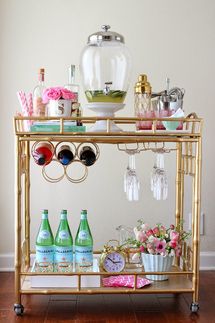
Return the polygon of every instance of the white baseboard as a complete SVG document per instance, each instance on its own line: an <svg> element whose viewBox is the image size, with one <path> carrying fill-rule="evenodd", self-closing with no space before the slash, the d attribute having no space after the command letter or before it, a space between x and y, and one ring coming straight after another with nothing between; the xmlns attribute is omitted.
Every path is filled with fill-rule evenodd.
<svg viewBox="0 0 215 323"><path fill-rule="evenodd" d="M14 254L12 253L9 253L5 254L0 254L0 271L4 272L9 271L14 271Z"/></svg>
<svg viewBox="0 0 215 323"><path fill-rule="evenodd" d="M201 252L200 255L200 270L215 270L215 251L211 251L213 252ZM3 272L10 271L14 271L14 254L12 253L9 253L5 254L0 254L0 271Z"/></svg>
<svg viewBox="0 0 215 323"><path fill-rule="evenodd" d="M215 251L207 252L204 251L200 252L200 270L215 270Z"/></svg>

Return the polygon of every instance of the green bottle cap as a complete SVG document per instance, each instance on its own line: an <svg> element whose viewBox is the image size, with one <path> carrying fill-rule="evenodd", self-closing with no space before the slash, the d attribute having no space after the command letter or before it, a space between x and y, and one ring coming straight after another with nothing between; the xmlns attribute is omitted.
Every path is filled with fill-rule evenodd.
<svg viewBox="0 0 215 323"><path fill-rule="evenodd" d="M45 209L41 212L44 214L48 214L48 210L46 209Z"/></svg>
<svg viewBox="0 0 215 323"><path fill-rule="evenodd" d="M66 214L67 216L67 210L63 210L62 209L61 214Z"/></svg>
<svg viewBox="0 0 215 323"><path fill-rule="evenodd" d="M87 210L83 210L82 209L81 214L87 214Z"/></svg>

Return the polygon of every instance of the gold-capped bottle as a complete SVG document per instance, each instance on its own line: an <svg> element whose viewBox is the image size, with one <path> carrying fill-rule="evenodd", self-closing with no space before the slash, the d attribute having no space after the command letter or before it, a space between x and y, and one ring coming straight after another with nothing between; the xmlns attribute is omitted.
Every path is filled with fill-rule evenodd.
<svg viewBox="0 0 215 323"><path fill-rule="evenodd" d="M137 83L136 82L134 90L135 102L135 113L136 117L143 118L150 118L154 117L154 115L151 104L151 97L152 89L150 84L147 79L147 75L143 74L142 74L140 75L139 75ZM136 124L137 130L142 130L151 129L152 127L152 122L150 121L138 121Z"/></svg>

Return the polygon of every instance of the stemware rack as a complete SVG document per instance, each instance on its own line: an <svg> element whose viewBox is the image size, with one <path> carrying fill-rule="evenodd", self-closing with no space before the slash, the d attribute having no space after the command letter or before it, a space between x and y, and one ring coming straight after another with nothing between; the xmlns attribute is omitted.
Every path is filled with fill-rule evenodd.
<svg viewBox="0 0 215 323"><path fill-rule="evenodd" d="M16 142L16 161L15 166L16 170L15 197L15 298L14 309L17 315L21 315L24 310L21 300L23 294L100 294L139 293L143 294L156 293L192 293L192 302L190 308L192 312L197 312L199 307L198 303L199 293L199 273L200 227L201 178L202 125L204 121L193 113L184 118L178 119L183 125L182 130L170 131L156 129L157 123L169 119L154 118L150 119L129 117L123 118L101 118L107 122L107 132L64 132L64 122L70 120L79 120L85 125L93 124L100 118L92 117L67 118L41 117L22 117L18 116L14 118L14 123ZM80 143L111 144L118 146L119 150L125 150L127 145L134 144L141 150L153 150L157 147L174 150L176 155L176 172L175 189L176 193L175 212L175 225L179 224L184 219L184 176L191 176L192 180L192 233L189 245L184 243L182 257L176 258L171 271L167 273L170 278L166 281L156 282L142 289L137 289L137 277L149 274L165 274L161 272L149 273L137 270L126 270L120 273L116 273L112 275L128 274L134 276L134 288L108 288L102 286L102 277L111 275L105 272L72 272L58 273L48 272L44 273L32 272L31 255L35 252L30 249L30 171L31 145L36 141L49 141L55 143L63 142ZM61 277L66 276L76 277L77 283L75 287L39 288L32 287L30 278L36 276L53 276L53 275ZM59 132L33 132L24 130L25 122L43 121L58 120L60 125ZM82 276L95 276L100 276L100 287L82 287ZM147 121L152 122L152 130L135 131L136 122ZM127 130L114 133L110 131L111 120ZM176 120L172 118L173 123Z"/></svg>

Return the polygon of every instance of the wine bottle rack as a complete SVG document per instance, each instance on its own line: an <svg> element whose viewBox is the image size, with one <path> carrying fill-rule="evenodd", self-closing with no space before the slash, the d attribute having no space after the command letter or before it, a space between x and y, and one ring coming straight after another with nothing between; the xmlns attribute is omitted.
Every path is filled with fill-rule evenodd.
<svg viewBox="0 0 215 323"><path fill-rule="evenodd" d="M183 125L183 129L174 131L157 130L156 123L164 121L172 122L176 119L154 118L150 119L129 117L123 118L100 118L90 117L66 118L14 117L14 123L16 142L16 164L15 223L16 230L15 239L15 311L18 315L23 313L22 296L26 294L38 294L42 295L53 294L110 294L137 293L141 294L156 293L190 293L192 296L191 311L195 313L198 309L199 289L199 281L200 219L201 187L202 132L203 120L193 113L184 118L178 119ZM127 270L113 275L128 274L133 275L135 281L134 288L130 289L125 287L115 288L104 288L101 283L98 287L82 287L82 275L92 276L96 275L101 277L111 275L102 271L97 272L81 273L77 272L57 274L58 277L69 276L76 276L77 286L50 288L33 288L30 283L30 278L40 276L46 277L56 275L55 273L40 273L32 271L30 241L30 161L31 157L30 148L35 141L51 141L55 146L62 141L79 145L91 143L96 145L109 144L115 145L120 151L124 151L132 145L142 152L148 150L163 149L167 152L173 150L176 156L176 169L175 192L176 196L175 209L175 225L179 224L183 220L184 204L184 177L189 175L192 179L192 235L190 245L184 244L183 249L183 254L180 258L176 258L172 271L168 272L169 280L164 282L154 282L151 286L141 289L137 289L137 279L138 275L144 276L151 273ZM93 124L100 119L105 120L107 124L107 132L64 132L64 122L68 120L79 120L86 126ZM60 127L58 132L33 132L24 130L25 122L53 120L59 120ZM152 130L146 131L136 131L136 123L142 121L152 121ZM115 133L110 131L110 124L112 120L125 130ZM163 275L162 271L153 273ZM67 175L63 172L63 177Z"/></svg>

